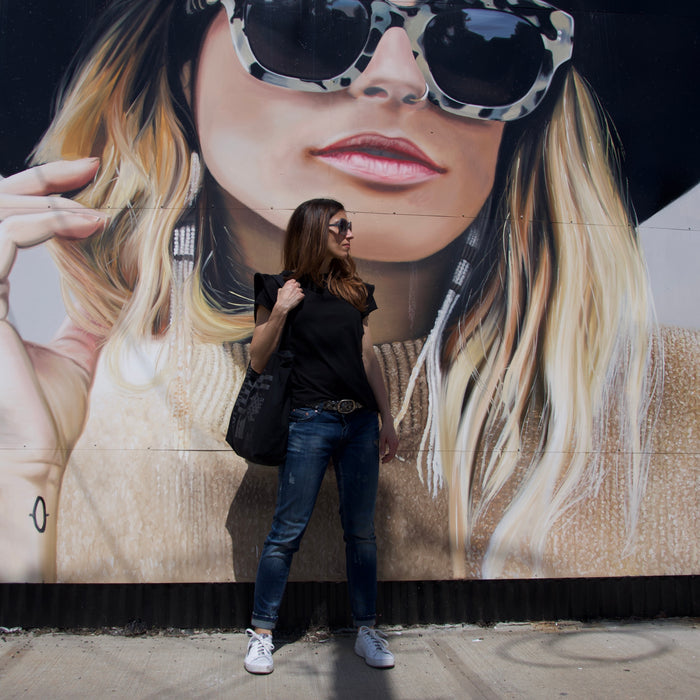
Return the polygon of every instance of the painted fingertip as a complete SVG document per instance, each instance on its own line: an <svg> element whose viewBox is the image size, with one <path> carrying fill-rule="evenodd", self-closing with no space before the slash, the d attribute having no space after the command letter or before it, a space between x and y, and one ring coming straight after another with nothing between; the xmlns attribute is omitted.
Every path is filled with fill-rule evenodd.
<svg viewBox="0 0 700 700"><path fill-rule="evenodd" d="M92 229L89 233L93 233L105 229L108 223L108 219L104 216L78 212L74 212L75 215L85 222L92 224Z"/></svg>
<svg viewBox="0 0 700 700"><path fill-rule="evenodd" d="M104 221L109 221L111 217L108 213L100 209L87 208L72 209L73 214L87 218L92 219Z"/></svg>
<svg viewBox="0 0 700 700"><path fill-rule="evenodd" d="M98 165L101 159L99 157L89 156L84 157L80 157L73 159L66 159L67 162L84 165Z"/></svg>

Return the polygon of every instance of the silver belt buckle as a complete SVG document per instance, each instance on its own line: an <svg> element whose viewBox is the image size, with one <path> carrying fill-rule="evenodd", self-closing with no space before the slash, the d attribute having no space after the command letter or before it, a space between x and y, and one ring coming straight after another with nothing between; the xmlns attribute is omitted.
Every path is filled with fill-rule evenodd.
<svg viewBox="0 0 700 700"><path fill-rule="evenodd" d="M336 409L338 413L344 414L348 414L353 412L356 408L356 403L354 400L344 399L344 400L338 400Z"/></svg>

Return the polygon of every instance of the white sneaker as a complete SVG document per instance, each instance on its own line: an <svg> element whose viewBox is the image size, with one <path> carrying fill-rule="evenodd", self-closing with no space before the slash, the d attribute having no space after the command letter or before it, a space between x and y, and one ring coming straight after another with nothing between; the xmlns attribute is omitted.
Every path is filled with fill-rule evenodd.
<svg viewBox="0 0 700 700"><path fill-rule="evenodd" d="M389 651L386 636L382 633L372 628L365 626L359 628L354 648L356 654L362 657L369 666L376 668L392 668L395 662L393 654Z"/></svg>
<svg viewBox="0 0 700 700"><path fill-rule="evenodd" d="M272 641L272 635L268 634L257 634L253 629L247 629L246 632L250 637L247 648L244 666L247 671L253 674L270 674L273 670L273 665L272 652L274 648Z"/></svg>

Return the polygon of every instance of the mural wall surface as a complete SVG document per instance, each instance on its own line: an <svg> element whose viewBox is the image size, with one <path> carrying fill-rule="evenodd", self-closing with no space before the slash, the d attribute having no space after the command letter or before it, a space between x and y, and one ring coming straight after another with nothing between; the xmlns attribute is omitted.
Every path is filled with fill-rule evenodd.
<svg viewBox="0 0 700 700"><path fill-rule="evenodd" d="M398 456L381 470L376 522L381 580L700 574L698 529L700 462L699 354L700 144L697 127L700 14L694 1L667 4L522 0L429 1L307 0L1 3L0 50L3 101L0 128L0 549L1 581L118 582L251 581L271 521L277 486L277 469L245 463L223 440L233 402L247 364L254 271L279 272L282 234L291 211L305 199L327 195L343 202L353 221L353 254L362 278L376 285L377 310L369 319L400 435ZM334 474L329 470L311 523L292 567L292 580L343 580L345 563Z"/></svg>

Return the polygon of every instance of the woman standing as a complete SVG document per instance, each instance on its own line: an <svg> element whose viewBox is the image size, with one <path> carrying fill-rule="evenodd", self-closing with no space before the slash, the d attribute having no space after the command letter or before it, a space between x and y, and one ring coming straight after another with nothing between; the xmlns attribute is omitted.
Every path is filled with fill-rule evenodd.
<svg viewBox="0 0 700 700"><path fill-rule="evenodd" d="M373 520L377 493L379 454L386 463L394 457L398 443L386 391L367 323L368 315L377 308L372 286L361 282L350 255L352 225L339 201L315 198L298 206L289 220L284 245L285 284L280 288L274 275L255 275L255 329L250 347L251 367L261 373L280 342L292 351L295 359L291 379L291 410L287 457L279 469L277 504L271 530L264 545L257 573L251 635L244 666L251 674L272 672L272 636L292 560L309 521L329 462L333 461L338 485L341 518L346 548L346 566L354 624L360 628L355 649L373 667L391 667L394 662L384 640L374 631L377 578L376 545ZM377 409L383 419L378 430Z"/></svg>

